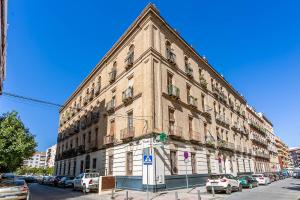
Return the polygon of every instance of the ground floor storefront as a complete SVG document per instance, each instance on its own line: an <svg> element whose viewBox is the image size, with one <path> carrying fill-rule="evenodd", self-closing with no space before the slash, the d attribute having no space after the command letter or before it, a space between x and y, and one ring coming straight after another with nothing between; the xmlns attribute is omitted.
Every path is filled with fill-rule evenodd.
<svg viewBox="0 0 300 200"><path fill-rule="evenodd" d="M71 175L75 176L87 170L87 169L99 172L101 176L109 175L116 176L117 184L117 188L139 190L146 190L147 184L149 189L153 191L168 190L190 186L201 186L205 184L207 179L211 173L229 173L235 175L242 174L253 173L255 169L254 160L251 154L246 154L234 151L234 149L218 148L213 145L195 144L183 141L171 140L165 143L158 142L153 138L145 138L133 141L101 149L93 152L89 152L66 159L62 159L55 162L55 175ZM145 155L151 155L151 161L149 165L144 165Z"/></svg>

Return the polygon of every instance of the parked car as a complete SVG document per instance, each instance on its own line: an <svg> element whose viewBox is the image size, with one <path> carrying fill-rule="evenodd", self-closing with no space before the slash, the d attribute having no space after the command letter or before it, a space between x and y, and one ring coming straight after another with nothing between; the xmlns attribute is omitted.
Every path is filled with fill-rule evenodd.
<svg viewBox="0 0 300 200"><path fill-rule="evenodd" d="M263 173L265 177L269 177L270 183L274 182L275 180L274 181L274 176L270 173Z"/></svg>
<svg viewBox="0 0 300 200"><path fill-rule="evenodd" d="M26 182L27 183L34 183L38 181L32 176L25 176L24 179Z"/></svg>
<svg viewBox="0 0 300 200"><path fill-rule="evenodd" d="M29 190L25 180L19 179L5 179L0 182L0 199L7 199L12 200L17 199L28 200L29 198Z"/></svg>
<svg viewBox="0 0 300 200"><path fill-rule="evenodd" d="M50 185L52 180L53 180L53 177L51 176L44 176L42 180L42 184Z"/></svg>
<svg viewBox="0 0 300 200"><path fill-rule="evenodd" d="M50 181L50 185L58 186L58 182L65 176L56 176L52 177L52 179Z"/></svg>
<svg viewBox="0 0 300 200"><path fill-rule="evenodd" d="M234 175L228 174L213 174L215 175L211 175L207 181L206 185L206 189L208 193L210 193L212 192L212 188L217 192L225 191L227 195L228 194L231 194L232 191L242 191L242 186L240 183L240 182L237 177L232 176Z"/></svg>
<svg viewBox="0 0 300 200"><path fill-rule="evenodd" d="M274 176L274 180L277 181L279 180L279 175L275 173L271 174Z"/></svg>
<svg viewBox="0 0 300 200"><path fill-rule="evenodd" d="M242 186L243 187L249 188L252 189L253 187L257 187L258 185L258 181L254 178L253 177L248 175L243 175L245 176L240 176L239 179L240 183Z"/></svg>
<svg viewBox="0 0 300 200"><path fill-rule="evenodd" d="M259 185L266 185L270 183L270 178L269 177L264 175L265 174L253 174L252 177L253 177L258 181Z"/></svg>
<svg viewBox="0 0 300 200"><path fill-rule="evenodd" d="M73 189L74 185L74 177L72 176L68 176L61 178L62 179L58 182L58 186L61 187L72 187Z"/></svg>
<svg viewBox="0 0 300 200"><path fill-rule="evenodd" d="M277 176L278 175L280 180L284 179L285 178L283 174L281 172L277 172Z"/></svg>
<svg viewBox="0 0 300 200"><path fill-rule="evenodd" d="M300 178L300 172L296 171L297 172L293 172L293 178Z"/></svg>
<svg viewBox="0 0 300 200"><path fill-rule="evenodd" d="M98 190L99 180L99 173L93 172L91 173L83 173L74 178L74 185L73 189L76 190L80 190L88 192L92 191L96 191Z"/></svg>

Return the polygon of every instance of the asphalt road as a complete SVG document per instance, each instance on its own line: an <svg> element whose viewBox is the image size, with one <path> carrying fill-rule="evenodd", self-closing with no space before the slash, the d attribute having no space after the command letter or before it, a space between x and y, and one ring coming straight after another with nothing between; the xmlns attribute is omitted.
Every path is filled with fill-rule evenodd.
<svg viewBox="0 0 300 200"><path fill-rule="evenodd" d="M236 192L225 198L227 200L300 200L300 179L297 179L290 178L275 182L274 182L269 185L265 186L260 186L256 188L249 190L251 189L244 189L243 192Z"/></svg>
<svg viewBox="0 0 300 200"><path fill-rule="evenodd" d="M245 189L241 192L235 192L230 195L222 194L218 194L216 199L233 200L300 200L300 179L289 178L284 180L278 181L266 186L260 186L256 188L250 189ZM97 193L91 193L85 196L82 192L74 191L70 188L66 189L43 185L35 183L29 185L31 196L31 200L59 200L63 199L72 200L93 200L100 199ZM133 199L142 200L146 199L145 192L129 191ZM169 191L170 195L160 196L153 199L154 200L172 200L174 196L174 191ZM186 193L184 190L178 190L181 199L186 199L190 200L193 199L197 200L197 195L187 197L186 195L181 194ZM118 192L118 199L124 199L124 194L121 198L122 192ZM102 196L101 199L110 199L110 195ZM212 199L212 194L203 198L204 199Z"/></svg>

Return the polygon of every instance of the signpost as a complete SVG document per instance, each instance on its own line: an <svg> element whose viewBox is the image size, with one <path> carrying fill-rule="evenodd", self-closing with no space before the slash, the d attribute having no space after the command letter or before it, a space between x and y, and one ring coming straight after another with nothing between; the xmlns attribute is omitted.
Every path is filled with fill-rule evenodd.
<svg viewBox="0 0 300 200"><path fill-rule="evenodd" d="M184 151L184 159L186 167L186 180L187 190L189 185L188 180L187 170L187 166L189 155L190 154L186 151Z"/></svg>
<svg viewBox="0 0 300 200"><path fill-rule="evenodd" d="M149 179L148 175L149 177L148 172L148 166L151 165L152 165L153 158L150 151L150 148L146 148L145 150L144 148L143 163L143 164L147 166L147 200L149 200L149 191L148 187L149 183L148 180Z"/></svg>

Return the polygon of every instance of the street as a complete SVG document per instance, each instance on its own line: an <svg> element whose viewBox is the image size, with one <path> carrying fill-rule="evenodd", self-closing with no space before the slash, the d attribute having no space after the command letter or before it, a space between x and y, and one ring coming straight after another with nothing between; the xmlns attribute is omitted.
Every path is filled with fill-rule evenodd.
<svg viewBox="0 0 300 200"><path fill-rule="evenodd" d="M296 200L300 199L300 179L289 178L284 180L278 181L266 186L260 186L256 188L252 189L243 189L243 192L235 192L230 195L222 194L217 194L215 199L234 200L241 200L239 199L248 200ZM31 200L39 200L41 199L46 200L73 199L71 200L82 199L88 199L92 200L95 199L99 199L98 194L94 193L89 194L84 196L82 192L74 191L69 188L66 189L43 185L35 184L30 184ZM156 193L157 194L151 193L150 196L152 199L163 200L171 200L175 198L175 191L166 191L168 192ZM177 190L179 195L178 196L180 200L187 199L197 199L196 189L188 192L186 189ZM133 191L129 191L129 196L133 199L140 199L138 200L146 199L146 196L144 192ZM213 199L212 194L205 194L205 187L200 187L201 194L202 200L209 199ZM116 199L124 199L125 195L125 191L120 191L115 194ZM110 193L102 196L101 199L110 199Z"/></svg>

